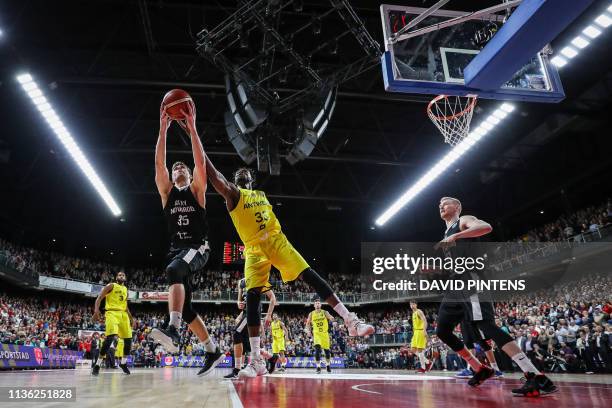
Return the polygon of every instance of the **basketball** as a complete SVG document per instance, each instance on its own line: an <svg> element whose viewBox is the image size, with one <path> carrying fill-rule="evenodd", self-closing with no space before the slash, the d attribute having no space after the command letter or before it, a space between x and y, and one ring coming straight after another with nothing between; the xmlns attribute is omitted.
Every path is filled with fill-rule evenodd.
<svg viewBox="0 0 612 408"><path fill-rule="evenodd" d="M172 119L177 120L184 119L184 116L181 112L181 110L186 111L189 109L189 104L193 104L193 101L190 95L185 91L181 89L172 89L166 93L162 101L162 107Z"/></svg>

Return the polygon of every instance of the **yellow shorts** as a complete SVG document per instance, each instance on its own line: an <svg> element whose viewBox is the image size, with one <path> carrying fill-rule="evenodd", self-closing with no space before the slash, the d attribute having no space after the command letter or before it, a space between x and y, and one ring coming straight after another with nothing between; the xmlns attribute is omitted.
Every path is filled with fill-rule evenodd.
<svg viewBox="0 0 612 408"><path fill-rule="evenodd" d="M272 265L278 269L284 282L289 282L295 280L305 269L310 268L308 264L300 254L291 244L283 233L278 233L267 237L265 240L246 246L244 251L245 265L246 290L259 287L270 287L269 279L270 271Z"/></svg>
<svg viewBox="0 0 612 408"><path fill-rule="evenodd" d="M314 338L314 345L320 345L323 350L329 350L330 348L330 339L328 334L322 334L316 335L315 333Z"/></svg>
<svg viewBox="0 0 612 408"><path fill-rule="evenodd" d="M128 338L132 338L132 331L128 314L124 311L106 311L105 316L105 327L106 325L105 334L106 336L113 335L118 335L118 337L123 339Z"/></svg>
<svg viewBox="0 0 612 408"><path fill-rule="evenodd" d="M120 338L117 343L117 346L115 352L115 357L123 357L124 355L124 343L123 339Z"/></svg>
<svg viewBox="0 0 612 408"><path fill-rule="evenodd" d="M284 338L282 339L278 339L280 340L273 339L272 346L272 352L275 354L282 352L284 352L286 350L285 346L285 342Z"/></svg>
<svg viewBox="0 0 612 408"><path fill-rule="evenodd" d="M425 349L427 344L427 340L423 329L419 330L415 330L413 331L413 335L411 341L411 348L420 349Z"/></svg>

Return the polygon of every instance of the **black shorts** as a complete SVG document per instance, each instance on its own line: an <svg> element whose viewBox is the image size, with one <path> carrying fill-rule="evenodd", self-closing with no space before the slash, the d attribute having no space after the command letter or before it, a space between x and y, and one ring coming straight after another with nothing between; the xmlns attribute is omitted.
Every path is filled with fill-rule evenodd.
<svg viewBox="0 0 612 408"><path fill-rule="evenodd" d="M184 283L186 294L186 299L191 299L193 277L195 273L203 269L207 263L210 253L210 249L207 241L205 244L195 248L171 249L167 255L167 263L168 265L175 260L179 259L187 263L189 267L190 274L184 278L183 285Z"/></svg>
<svg viewBox="0 0 612 408"><path fill-rule="evenodd" d="M243 350L250 350L250 346L248 330L246 312L244 312L240 320L236 326L234 331L233 338L234 344L243 344Z"/></svg>
<svg viewBox="0 0 612 408"><path fill-rule="evenodd" d="M493 303L482 298L482 295L474 294L465 299L465 304L466 320L473 322L486 321L495 321L495 314L494 310Z"/></svg>

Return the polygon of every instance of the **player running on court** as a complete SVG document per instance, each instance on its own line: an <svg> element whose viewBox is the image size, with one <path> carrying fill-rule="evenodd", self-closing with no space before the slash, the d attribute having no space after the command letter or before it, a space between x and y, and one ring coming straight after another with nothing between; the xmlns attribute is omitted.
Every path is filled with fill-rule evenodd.
<svg viewBox="0 0 612 408"><path fill-rule="evenodd" d="M99 354L103 362L111 346L117 337L123 339L122 356L119 366L125 374L130 374L127 364L127 356L131 353L132 335L132 328L133 318L128 307L128 290L125 284L126 280L126 276L123 271L119 271L116 276L116 281L105 286L95 301L93 319L95 321L99 321L101 317L100 312L101 301L105 299L105 333L106 337L101 347L100 354ZM99 373L100 367L96 359L93 363L92 375L97 376Z"/></svg>
<svg viewBox="0 0 612 408"><path fill-rule="evenodd" d="M334 321L334 318L326 311L321 309L321 304L320 299L316 298L314 302L315 309L309 313L306 324L306 330L310 336L310 327L312 324L312 334L314 342L315 351L316 373L321 374L321 357L322 351L324 351L326 364L326 369L328 373L331 373L331 344L329 334L329 321Z"/></svg>
<svg viewBox="0 0 612 408"><path fill-rule="evenodd" d="M495 374L493 369L481 363L466 347L463 341L453 334L454 328L460 323L465 320L467 324L471 324L475 331L482 333L482 338L491 339L511 358L524 373L526 381L521 388L513 389L512 393L519 396L534 397L555 392L557 388L552 381L537 369L509 334L499 328L495 322L495 314L492 302L481 298L479 294L475 293L466 298L467 295L448 293L440 306L436 331L438 337L464 359L474 371L474 375L467 383L472 386L477 386ZM458 199L450 197L444 197L440 200L439 207L440 217L444 220L447 227L443 239L438 245L452 256L454 249L452 248L457 240L471 240L489 234L493 229L488 223L470 215L461 216L462 205Z"/></svg>
<svg viewBox="0 0 612 408"><path fill-rule="evenodd" d="M252 189L253 177L248 169L240 168L234 175L234 183L228 181L213 165L210 159L206 156L206 172L213 187L224 199L234 225L244 245L246 289L247 293L247 320L251 349L251 362L239 375L243 377L253 377L265 374L266 368L260 354L260 316L258 312L261 294L270 288L269 278L271 266L274 265L279 271L284 282L291 282L301 278L345 320L350 336L365 336L373 333L375 328L358 319L355 313L350 313L333 291L329 284L312 269L283 233L279 222L264 192Z"/></svg>

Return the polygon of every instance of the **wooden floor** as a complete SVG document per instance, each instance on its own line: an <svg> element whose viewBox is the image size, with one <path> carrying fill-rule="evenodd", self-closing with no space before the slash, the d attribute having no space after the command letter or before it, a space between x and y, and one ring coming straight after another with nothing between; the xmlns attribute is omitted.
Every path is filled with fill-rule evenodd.
<svg viewBox="0 0 612 408"><path fill-rule="evenodd" d="M132 376L126 376L119 370L102 370L99 377L93 377L84 369L64 370L0 372L0 387L27 387L75 386L77 390L77 402L31 403L1 403L2 407L102 407L106 408L199 407L230 408L247 407L348 407L448 407L506 407L510 408L531 407L577 408L582 407L609 407L612 399L612 375L560 375L552 376L560 390L555 394L537 399L529 399L510 396L510 390L520 385L519 374L513 374L502 380L490 380L477 389L467 387L466 380L452 379L452 373L433 372L426 375L418 375L402 371L368 370L336 370L331 374L315 374L313 370L295 369L285 373L245 380L225 380L221 377L230 371L220 368L207 378L197 378L195 368L166 368L162 369L134 369Z"/></svg>

